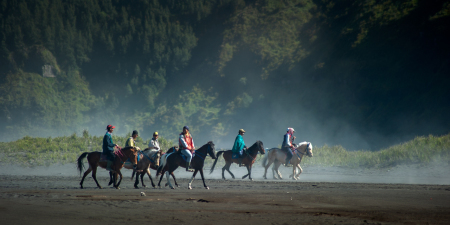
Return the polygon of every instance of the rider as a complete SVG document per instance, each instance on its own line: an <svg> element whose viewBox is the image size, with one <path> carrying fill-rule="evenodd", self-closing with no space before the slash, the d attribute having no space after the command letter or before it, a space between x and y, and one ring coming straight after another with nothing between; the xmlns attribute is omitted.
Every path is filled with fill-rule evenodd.
<svg viewBox="0 0 450 225"><path fill-rule="evenodd" d="M240 129L238 134L235 140L232 150L233 153L239 153L240 157L239 158L239 166L242 166L243 152L246 147L243 138L244 133L245 135L245 131L242 129Z"/></svg>
<svg viewBox="0 0 450 225"><path fill-rule="evenodd" d="M293 136L293 135L295 131L293 128L287 128L287 132L284 136L284 137L282 145L282 149L286 154L286 159L285 166L288 167L290 161L293 156L293 152L295 149L293 142L295 140L295 136Z"/></svg>
<svg viewBox="0 0 450 225"><path fill-rule="evenodd" d="M113 170L111 167L115 158L114 151L114 147L118 147L118 145L113 143L111 135L115 127L116 126L108 125L106 129L107 131L103 139L103 154L107 155L108 160L106 169L110 171L114 171Z"/></svg>
<svg viewBox="0 0 450 225"><path fill-rule="evenodd" d="M136 146L136 141L135 143L137 136L138 138L138 131L134 130L132 133L132 137L131 135L127 140L125 144L125 147L134 147L138 150L140 150L140 148Z"/></svg>
<svg viewBox="0 0 450 225"><path fill-rule="evenodd" d="M181 154L185 155L187 159L186 160L186 171L192 172L189 168L192 157L192 155L195 149L194 144L194 142L191 135L189 131L189 127L188 126L184 126L183 128L183 132L180 134L179 141L179 148L181 152Z"/></svg>
<svg viewBox="0 0 450 225"><path fill-rule="evenodd" d="M148 145L149 148L153 147L155 149L159 151L160 149L159 143L157 139L158 139L159 135L158 136L158 132L155 132L154 131L153 136Z"/></svg>

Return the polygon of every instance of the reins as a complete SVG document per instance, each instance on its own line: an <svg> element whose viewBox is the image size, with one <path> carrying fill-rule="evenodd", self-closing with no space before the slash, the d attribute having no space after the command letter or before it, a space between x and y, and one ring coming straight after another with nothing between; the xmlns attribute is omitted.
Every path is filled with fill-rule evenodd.
<svg viewBox="0 0 450 225"><path fill-rule="evenodd" d="M202 154L204 153L198 152L200 150L196 150L195 152L195 156L193 157L198 156L199 157L204 161L207 154L209 153L210 149L210 144L208 144L208 148L207 151L203 156L203 157L199 154L201 153Z"/></svg>

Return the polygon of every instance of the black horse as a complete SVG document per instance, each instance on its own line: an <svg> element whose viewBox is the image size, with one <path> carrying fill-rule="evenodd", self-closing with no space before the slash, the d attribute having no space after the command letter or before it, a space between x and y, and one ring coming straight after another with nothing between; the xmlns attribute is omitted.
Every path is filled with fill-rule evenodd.
<svg viewBox="0 0 450 225"><path fill-rule="evenodd" d="M215 149L214 144L211 140L209 142L198 149L193 156L191 162L191 167L195 170L191 179L188 186L188 189L192 189L191 185L196 175L199 170L203 181L204 186L206 189L210 189L205 183L203 171L204 163L205 159L208 154L212 159L216 159ZM162 180L164 176L164 172L166 173L168 184L170 188L174 189L170 181L169 176L171 174L180 166L185 169L186 163L181 154L177 151L170 154L166 154L163 158L160 166L157 171L157 174L161 174L160 180L158 184L159 188ZM174 176L175 184L176 182L175 178Z"/></svg>

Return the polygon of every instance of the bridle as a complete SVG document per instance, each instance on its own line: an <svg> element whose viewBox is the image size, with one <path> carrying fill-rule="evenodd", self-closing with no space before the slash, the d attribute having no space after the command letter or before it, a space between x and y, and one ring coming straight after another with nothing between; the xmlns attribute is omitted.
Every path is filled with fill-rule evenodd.
<svg viewBox="0 0 450 225"><path fill-rule="evenodd" d="M309 148L311 143L308 143L305 149L305 153L299 151L297 147L296 152L296 153L299 158L301 158L303 157L298 154L305 155L309 155L308 151L308 147Z"/></svg>
<svg viewBox="0 0 450 225"><path fill-rule="evenodd" d="M199 153L197 149L195 152L195 156L193 157L197 156L199 157L204 161L207 154L212 154L209 152L213 150L210 149L212 149L211 147L211 143L206 144L208 145L207 152L204 154L200 152ZM204 156L199 155L201 154Z"/></svg>

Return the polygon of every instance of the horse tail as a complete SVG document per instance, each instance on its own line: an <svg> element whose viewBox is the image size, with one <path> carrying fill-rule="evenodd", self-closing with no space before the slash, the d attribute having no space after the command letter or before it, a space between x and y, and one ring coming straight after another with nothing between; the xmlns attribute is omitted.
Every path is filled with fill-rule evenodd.
<svg viewBox="0 0 450 225"><path fill-rule="evenodd" d="M82 173L84 169L84 165L82 161L89 153L90 152L85 152L81 154L77 161L77 168L81 176L81 172Z"/></svg>
<svg viewBox="0 0 450 225"><path fill-rule="evenodd" d="M269 157L270 152L271 153L269 149L267 152L267 154L265 154L263 159L262 162L262 166L265 167L266 167L267 162Z"/></svg>
<svg viewBox="0 0 450 225"><path fill-rule="evenodd" d="M215 166L220 156L223 152L226 152L224 151L221 151L217 152L215 161L214 162L210 170L210 175L214 170Z"/></svg>
<svg viewBox="0 0 450 225"><path fill-rule="evenodd" d="M160 166L157 169L156 175L158 176L165 166L166 164L167 158L169 154L167 152L165 155L161 156L160 162Z"/></svg>

